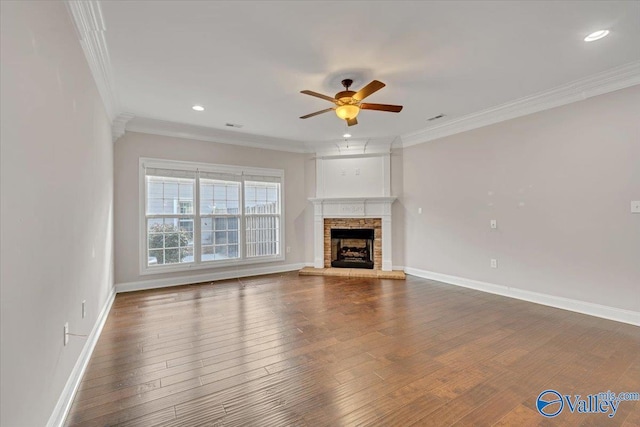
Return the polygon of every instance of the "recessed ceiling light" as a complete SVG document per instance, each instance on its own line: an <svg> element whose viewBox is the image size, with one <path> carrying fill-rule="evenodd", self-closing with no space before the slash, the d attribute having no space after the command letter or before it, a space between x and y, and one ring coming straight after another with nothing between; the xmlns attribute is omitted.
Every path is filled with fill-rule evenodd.
<svg viewBox="0 0 640 427"><path fill-rule="evenodd" d="M342 136L345 138L350 138L352 135L348 133L346 133Z"/></svg>
<svg viewBox="0 0 640 427"><path fill-rule="evenodd" d="M192 108L193 110L198 111L203 111L205 110L203 106L199 105L194 105Z"/></svg>
<svg viewBox="0 0 640 427"><path fill-rule="evenodd" d="M592 33L588 35L584 38L584 41L589 42L601 39L605 37L609 34L609 30L600 30Z"/></svg>

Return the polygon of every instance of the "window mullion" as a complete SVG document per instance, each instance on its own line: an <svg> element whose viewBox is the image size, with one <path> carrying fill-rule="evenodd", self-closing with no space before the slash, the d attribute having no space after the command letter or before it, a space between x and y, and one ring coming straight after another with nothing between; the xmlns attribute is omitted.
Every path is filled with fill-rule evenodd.
<svg viewBox="0 0 640 427"><path fill-rule="evenodd" d="M194 255L194 264L201 264L201 245L200 243L201 239L200 198L200 172L196 173L194 196L194 234L193 241L194 249L193 247Z"/></svg>
<svg viewBox="0 0 640 427"><path fill-rule="evenodd" d="M244 198L245 188L245 183L244 178L242 178L240 187L239 202L239 210L238 239L240 259L244 261L247 257L246 252L246 238L245 233L246 229L245 218L245 203Z"/></svg>

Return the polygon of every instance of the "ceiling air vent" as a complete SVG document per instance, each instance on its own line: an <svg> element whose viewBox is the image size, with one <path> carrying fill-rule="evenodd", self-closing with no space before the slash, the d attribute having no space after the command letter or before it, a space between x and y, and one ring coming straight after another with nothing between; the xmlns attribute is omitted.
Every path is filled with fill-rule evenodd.
<svg viewBox="0 0 640 427"><path fill-rule="evenodd" d="M230 127L237 128L241 128L244 126L240 124L228 123L226 123L225 126Z"/></svg>
<svg viewBox="0 0 640 427"><path fill-rule="evenodd" d="M445 117L445 114L441 113L428 119L428 121L432 121Z"/></svg>

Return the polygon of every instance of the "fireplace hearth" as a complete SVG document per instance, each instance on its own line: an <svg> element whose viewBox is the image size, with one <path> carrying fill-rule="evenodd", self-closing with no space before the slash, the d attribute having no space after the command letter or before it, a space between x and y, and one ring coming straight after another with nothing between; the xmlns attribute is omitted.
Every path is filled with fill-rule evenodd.
<svg viewBox="0 0 640 427"><path fill-rule="evenodd" d="M374 269L373 255L374 235L374 229L337 229L331 229L331 266L338 268L353 268Z"/></svg>

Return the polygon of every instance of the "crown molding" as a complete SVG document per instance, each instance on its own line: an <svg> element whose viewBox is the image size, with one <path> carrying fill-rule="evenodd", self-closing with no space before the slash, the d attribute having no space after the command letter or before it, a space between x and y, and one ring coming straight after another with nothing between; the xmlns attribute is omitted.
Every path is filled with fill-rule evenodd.
<svg viewBox="0 0 640 427"><path fill-rule="evenodd" d="M75 25L76 32L105 108L109 120L114 122L120 111L120 105L118 97L105 35L106 29L99 1L93 0L89 1L66 1L67 8Z"/></svg>
<svg viewBox="0 0 640 427"><path fill-rule="evenodd" d="M126 124L136 116L130 113L120 113L112 122L112 139L115 143L125 132L126 128Z"/></svg>
<svg viewBox="0 0 640 427"><path fill-rule="evenodd" d="M318 153L318 145L332 144L328 151L336 151L336 155L364 153L367 147L373 148L370 142L349 141L349 149L344 141L304 142L284 139L144 118L137 118L131 113L122 113L105 36L106 28L99 0L66 0L66 5L75 27L76 33L95 81L108 117L112 124L112 135L114 142L123 135L125 130L251 147L299 153ZM549 109L579 101L595 96L640 84L640 60L630 63L545 91L447 121L443 123L397 137L392 143L393 147L407 147Z"/></svg>
<svg viewBox="0 0 640 427"><path fill-rule="evenodd" d="M135 117L126 123L125 129L128 131L189 139L256 148L298 153L308 153L307 147L301 142L291 140L244 133L200 126L141 117Z"/></svg>
<svg viewBox="0 0 640 427"><path fill-rule="evenodd" d="M309 142L305 143L308 153L315 153L316 158L331 157L362 157L384 155L390 153L392 144L398 138L394 137L382 137L378 138L369 138L337 139L329 141L315 142Z"/></svg>
<svg viewBox="0 0 640 427"><path fill-rule="evenodd" d="M550 90L522 98L452 120L442 124L426 128L420 131L401 136L403 147L411 146L511 119L546 110L586 99L595 96L640 84L640 61L636 61L581 79L577 80Z"/></svg>

